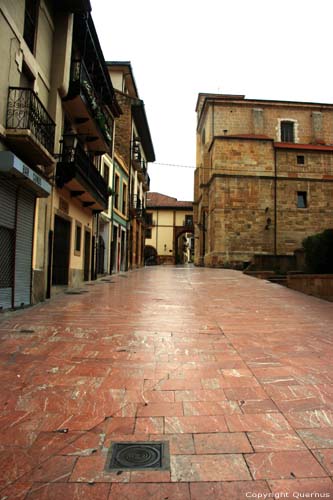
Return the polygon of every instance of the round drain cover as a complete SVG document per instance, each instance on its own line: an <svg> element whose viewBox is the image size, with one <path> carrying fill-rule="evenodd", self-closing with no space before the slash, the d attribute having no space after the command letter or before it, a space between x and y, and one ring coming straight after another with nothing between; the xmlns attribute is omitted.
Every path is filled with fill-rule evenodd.
<svg viewBox="0 0 333 500"><path fill-rule="evenodd" d="M136 445L129 445L118 451L117 457L117 461L120 466L128 468L137 467L152 467L160 463L161 457L160 450L156 447L145 445L138 446Z"/></svg>

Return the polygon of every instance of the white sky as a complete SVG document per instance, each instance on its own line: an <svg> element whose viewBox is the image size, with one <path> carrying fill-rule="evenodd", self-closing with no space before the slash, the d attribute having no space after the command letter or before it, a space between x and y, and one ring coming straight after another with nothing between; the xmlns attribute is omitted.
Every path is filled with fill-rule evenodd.
<svg viewBox="0 0 333 500"><path fill-rule="evenodd" d="M205 92L245 94L246 98L274 99L317 102L333 102L333 27L332 23L333 5L332 0L178 0L92 0L92 14L103 51L106 60L131 61L132 66L140 97L144 100L157 162L148 166L151 180L151 190L186 200L193 200L193 169L158 165L160 163L195 166L195 137L196 119L195 108L198 92Z"/></svg>

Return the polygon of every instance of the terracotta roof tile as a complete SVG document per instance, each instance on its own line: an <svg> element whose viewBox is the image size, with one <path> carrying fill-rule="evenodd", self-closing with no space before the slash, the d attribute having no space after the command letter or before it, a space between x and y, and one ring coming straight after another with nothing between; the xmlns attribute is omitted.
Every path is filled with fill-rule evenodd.
<svg viewBox="0 0 333 500"><path fill-rule="evenodd" d="M188 201L180 201L176 198L165 195L160 193L154 192L147 192L147 208L152 207L177 207L192 208L194 202Z"/></svg>

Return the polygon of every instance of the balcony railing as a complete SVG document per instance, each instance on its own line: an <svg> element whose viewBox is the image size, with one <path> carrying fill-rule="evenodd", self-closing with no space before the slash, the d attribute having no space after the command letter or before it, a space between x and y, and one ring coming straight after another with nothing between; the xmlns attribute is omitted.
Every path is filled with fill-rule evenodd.
<svg viewBox="0 0 333 500"><path fill-rule="evenodd" d="M133 195L131 201L130 210L132 217L137 219L141 219L143 218L145 214L145 210L142 202L138 195Z"/></svg>
<svg viewBox="0 0 333 500"><path fill-rule="evenodd" d="M68 100L82 93L86 103L90 109L92 116L103 135L104 139L110 147L112 143L112 125L101 105L101 97L96 89L88 70L83 60L73 60L71 67L71 79Z"/></svg>
<svg viewBox="0 0 333 500"><path fill-rule="evenodd" d="M138 174L138 179L143 183L145 190L149 190L150 186L150 178L148 174L147 167L147 163L146 161L141 159L140 161L135 161L136 165Z"/></svg>
<svg viewBox="0 0 333 500"><path fill-rule="evenodd" d="M145 190L145 191L149 191L150 189L150 178L147 172L145 172L144 176L143 183Z"/></svg>
<svg viewBox="0 0 333 500"><path fill-rule="evenodd" d="M43 147L52 155L54 150L55 124L40 100L32 89L28 88L14 87L9 87L8 98L6 129L29 130Z"/></svg>
<svg viewBox="0 0 333 500"><path fill-rule="evenodd" d="M71 145L66 145L66 136L64 138L62 150L57 167L57 173L56 177L58 187L62 187L73 179L75 179L85 190L89 192L93 199L105 209L108 205L109 189L104 179L98 171L88 155L79 142Z"/></svg>

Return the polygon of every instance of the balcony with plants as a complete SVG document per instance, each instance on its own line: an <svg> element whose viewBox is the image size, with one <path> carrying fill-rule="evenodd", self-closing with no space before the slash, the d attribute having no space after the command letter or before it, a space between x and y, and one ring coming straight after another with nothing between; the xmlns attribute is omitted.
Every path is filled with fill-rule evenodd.
<svg viewBox="0 0 333 500"><path fill-rule="evenodd" d="M92 18L90 14L74 13L72 58L69 86L67 94L63 99L63 104L67 114L77 132L81 137L90 151L98 153L112 152L113 128L114 119L120 116L121 110L117 102L115 94L100 45L98 37Z"/></svg>
<svg viewBox="0 0 333 500"><path fill-rule="evenodd" d="M107 110L102 98L94 85L92 76L89 72L83 59L76 59L72 61L70 85L68 94L64 101L64 107L73 121L79 134L86 137L88 148L94 151L102 153L112 150L113 126L113 118Z"/></svg>

